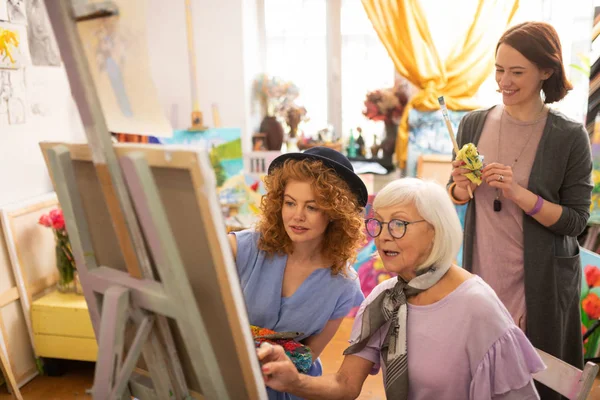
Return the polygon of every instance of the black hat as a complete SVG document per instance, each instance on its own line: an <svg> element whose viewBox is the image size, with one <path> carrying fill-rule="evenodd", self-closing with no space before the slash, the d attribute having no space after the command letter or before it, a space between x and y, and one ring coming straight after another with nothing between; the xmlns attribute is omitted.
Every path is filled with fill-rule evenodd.
<svg viewBox="0 0 600 400"><path fill-rule="evenodd" d="M327 147L322 147L313 147L303 152L294 152L283 154L274 159L269 166L268 173L271 174L273 170L283 165L286 160L291 159L299 160L308 159L319 160L326 166L332 168L348 185L350 189L355 195L360 206L365 207L368 201L368 192L366 187L362 180L354 172L353 166L348 159L342 153Z"/></svg>

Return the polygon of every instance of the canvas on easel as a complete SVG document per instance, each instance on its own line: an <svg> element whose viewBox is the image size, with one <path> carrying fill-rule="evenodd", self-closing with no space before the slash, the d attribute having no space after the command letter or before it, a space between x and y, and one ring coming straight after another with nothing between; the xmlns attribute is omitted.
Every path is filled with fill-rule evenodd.
<svg viewBox="0 0 600 400"><path fill-rule="evenodd" d="M183 303L193 303L197 305L208 336L201 338L205 349L211 348L216 356L216 363L207 367L224 380L227 399L253 399L264 398L265 392L246 313L245 306L219 206L214 176L206 153L187 148L131 144L117 144L114 148L123 168L141 225L145 227L145 238L150 249L155 245L157 232L147 231L148 218L161 212L146 213L141 207L142 202L149 201L143 184L135 176L135 159L147 162L150 184L155 185L157 197L166 217L164 228L174 240L175 246L185 272L180 278L185 287L188 281L194 295ZM95 265L102 266L103 274L126 271L126 264L122 255L118 250L117 237L110 222L110 214L102 193L101 183L92 160L92 153L87 145L72 145L41 142L41 147L50 167L48 156L52 150L60 147L67 149L73 168L74 180L86 220ZM171 317L169 323L187 383L192 392L207 397L202 384L194 372L193 353L186 347L181 328ZM91 277L97 278L99 274L92 267L77 265L84 292L90 287ZM154 269L158 276L162 276L156 263L160 263L154 254ZM138 368L145 369L145 363L138 363ZM56 171L52 171L53 179L56 185ZM174 271L174 265L164 266Z"/></svg>
<svg viewBox="0 0 600 400"><path fill-rule="evenodd" d="M99 91L105 87L94 81L82 41L89 42L77 29L81 21L103 22L117 16L132 15L129 2L78 3L77 7L68 0L44 0L61 54L70 56L63 59L73 94L90 146L84 159L77 159L75 149L67 144L41 146L64 216L86 301L99 347L93 390L94 398L186 399L199 391L205 399L266 399L266 393L233 260L215 191L216 180L207 153L159 146L152 151L145 145L128 145L126 154L111 142L103 105L99 100ZM143 357L151 381L134 371ZM98 222L98 214L107 217ZM149 131L137 128L136 133Z"/></svg>

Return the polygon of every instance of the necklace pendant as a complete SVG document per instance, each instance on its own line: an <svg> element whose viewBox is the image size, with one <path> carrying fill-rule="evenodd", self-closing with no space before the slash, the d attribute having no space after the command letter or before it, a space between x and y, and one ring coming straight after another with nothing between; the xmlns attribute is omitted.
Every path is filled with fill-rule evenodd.
<svg viewBox="0 0 600 400"><path fill-rule="evenodd" d="M502 208L502 204L500 200L499 199L495 199L493 203L493 210L496 212L500 212Z"/></svg>

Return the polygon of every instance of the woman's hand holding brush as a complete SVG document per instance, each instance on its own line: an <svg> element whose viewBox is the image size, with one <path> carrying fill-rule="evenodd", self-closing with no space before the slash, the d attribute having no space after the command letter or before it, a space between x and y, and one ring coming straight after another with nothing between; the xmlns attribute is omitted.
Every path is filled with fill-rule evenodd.
<svg viewBox="0 0 600 400"><path fill-rule="evenodd" d="M478 186L478 185L467 178L466 174L472 172L471 170L464 168L465 162L461 160L455 160L451 163L453 168L451 174L452 178L456 185L453 191L454 198L460 201L465 201L470 199L470 193L473 193Z"/></svg>

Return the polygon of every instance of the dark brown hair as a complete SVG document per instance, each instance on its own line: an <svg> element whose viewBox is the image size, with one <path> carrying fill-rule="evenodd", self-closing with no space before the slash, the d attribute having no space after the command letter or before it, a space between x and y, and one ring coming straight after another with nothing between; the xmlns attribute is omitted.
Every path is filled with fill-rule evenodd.
<svg viewBox="0 0 600 400"><path fill-rule="evenodd" d="M260 249L271 255L278 253L291 254L293 246L291 241L284 228L281 213L286 185L291 180L306 182L310 182L314 191L316 204L332 221L326 229L322 247L322 255L332 263L332 274L346 274L347 264L354 261L359 247L365 242L362 214L362 207L358 206L356 197L342 178L320 161L316 160L297 160L289 159L281 166L265 177L265 185L267 192L262 198L260 207L261 211L261 218L257 225L257 229L261 234L258 245Z"/></svg>
<svg viewBox="0 0 600 400"><path fill-rule="evenodd" d="M496 49L496 55L500 44L506 44L515 49L531 62L541 69L548 69L553 71L552 75L543 82L542 89L545 97L544 102L549 103L559 101L565 97L568 91L573 88L572 84L567 80L562 59L562 50L558 34L552 25L542 22L524 22L508 29L502 36L498 42Z"/></svg>

